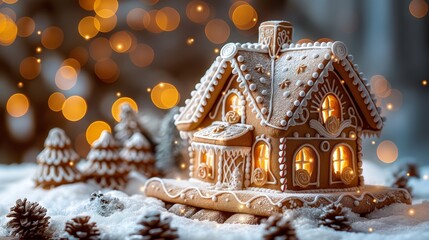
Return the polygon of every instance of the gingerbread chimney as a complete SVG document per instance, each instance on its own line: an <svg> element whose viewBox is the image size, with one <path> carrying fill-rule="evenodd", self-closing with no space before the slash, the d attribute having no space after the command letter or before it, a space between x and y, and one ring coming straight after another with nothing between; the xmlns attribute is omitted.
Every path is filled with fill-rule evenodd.
<svg viewBox="0 0 429 240"><path fill-rule="evenodd" d="M259 43L268 46L269 50L270 57L272 58L276 57L283 44L290 44L292 39L293 26L290 22L286 21L265 21L267 22L262 22L259 28Z"/></svg>

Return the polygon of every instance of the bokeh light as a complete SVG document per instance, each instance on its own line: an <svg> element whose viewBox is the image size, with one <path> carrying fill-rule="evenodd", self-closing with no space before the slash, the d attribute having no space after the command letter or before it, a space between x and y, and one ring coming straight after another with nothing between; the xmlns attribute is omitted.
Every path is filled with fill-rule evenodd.
<svg viewBox="0 0 429 240"><path fill-rule="evenodd" d="M86 131L86 139L88 143L92 145L94 141L96 141L100 136L103 131L107 131L111 133L111 128L108 123L107 123L103 121L95 121L89 125Z"/></svg>
<svg viewBox="0 0 429 240"><path fill-rule="evenodd" d="M54 27L56 26L52 27L49 27L44 30L42 34L41 41L42 44L45 48L50 49L54 49L58 48L62 44L64 37L63 31L58 27Z"/></svg>
<svg viewBox="0 0 429 240"><path fill-rule="evenodd" d="M427 86L428 85L428 81L426 80L422 80L422 84L423 86Z"/></svg>
<svg viewBox="0 0 429 240"><path fill-rule="evenodd" d="M85 100L81 97L76 95L70 97L65 100L62 106L62 112L65 118L70 121L78 121L84 117L86 113L87 109L87 105Z"/></svg>
<svg viewBox="0 0 429 240"><path fill-rule="evenodd" d="M8 16L2 13L0 13L0 45L7 46L11 45L15 40L18 32L18 29L14 21Z"/></svg>
<svg viewBox="0 0 429 240"><path fill-rule="evenodd" d="M79 3L80 7L84 9L85 10L89 11L93 11L94 9L94 4L95 0L79 0Z"/></svg>
<svg viewBox="0 0 429 240"><path fill-rule="evenodd" d="M174 85L167 83L162 83L162 82L158 84L151 90L151 99L155 106L161 109L169 109L177 105L180 99L180 97L179 93Z"/></svg>
<svg viewBox="0 0 429 240"><path fill-rule="evenodd" d="M109 83L115 82L118 79L120 71L118 66L112 59L108 58L109 59L103 59L99 61L96 62L94 69L96 74L98 78L104 82Z"/></svg>
<svg viewBox="0 0 429 240"><path fill-rule="evenodd" d="M250 4L246 3L238 6L233 10L232 16L232 20L234 24L238 29L242 30L246 30L250 29L256 25L258 17L256 10L250 5Z"/></svg>
<svg viewBox="0 0 429 240"><path fill-rule="evenodd" d="M107 18L111 17L116 14L116 13L118 9L118 1L116 0L95 0L94 5L94 10L97 15L103 18Z"/></svg>
<svg viewBox="0 0 429 240"><path fill-rule="evenodd" d="M156 17L156 22L159 28L164 31L172 31L176 29L179 26L180 22L180 15L174 8L168 7L164 7L157 12Z"/></svg>
<svg viewBox="0 0 429 240"><path fill-rule="evenodd" d="M412 0L409 5L409 10L412 16L413 16L416 18L422 18L426 16L428 12L428 3L424 0Z"/></svg>
<svg viewBox="0 0 429 240"><path fill-rule="evenodd" d="M39 75L41 70L41 66L39 62L38 64L37 58L33 57L28 57L24 59L23 59L20 64L19 71L21 75L24 79L30 80L35 78Z"/></svg>
<svg viewBox="0 0 429 240"><path fill-rule="evenodd" d="M86 49L82 47L76 47L70 52L69 56L72 58L76 59L80 64L82 66L86 64L88 60L88 53Z"/></svg>
<svg viewBox="0 0 429 240"><path fill-rule="evenodd" d="M108 18L104 18L97 16L96 17L97 20L99 21L100 25L98 29L101 32L106 33L112 31L115 27L117 23L117 17L116 15L112 15L112 16ZM97 27L97 25L93 25L96 27Z"/></svg>
<svg viewBox="0 0 429 240"><path fill-rule="evenodd" d="M156 9L149 11L146 18L144 18L144 27L149 31L153 33L159 33L163 31L161 30L156 21L156 17L158 10L154 10Z"/></svg>
<svg viewBox="0 0 429 240"><path fill-rule="evenodd" d="M23 37L27 37L31 35L34 32L35 28L35 23L33 19L29 17L21 17L17 22L16 24L18 28L18 33L17 31L18 36Z"/></svg>
<svg viewBox="0 0 429 240"><path fill-rule="evenodd" d="M325 42L335 42L330 38L320 38L316 41L320 43Z"/></svg>
<svg viewBox="0 0 429 240"><path fill-rule="evenodd" d="M110 46L110 43L108 39L103 37L99 37L91 41L90 48L89 46L89 51L91 58L97 61L99 60L106 59L110 57L112 53L112 50Z"/></svg>
<svg viewBox="0 0 429 240"><path fill-rule="evenodd" d="M20 93L16 93L11 96L8 100L6 105L6 109L9 115L13 117L20 117L26 114L29 108L29 101L27 97L24 94Z"/></svg>
<svg viewBox="0 0 429 240"><path fill-rule="evenodd" d="M62 66L70 66L75 69L76 72L79 73L81 66L79 61L73 58L68 58L63 61Z"/></svg>
<svg viewBox="0 0 429 240"><path fill-rule="evenodd" d="M14 22L16 21L16 16L17 16L15 12L12 8L7 7L4 7L0 8L0 13L1 13L7 16Z"/></svg>
<svg viewBox="0 0 429 240"><path fill-rule="evenodd" d="M66 65L59 68L57 72L56 71L55 82L56 86L62 90L68 90L75 86L75 85L77 81L77 73L76 69L71 66Z"/></svg>
<svg viewBox="0 0 429 240"><path fill-rule="evenodd" d="M150 17L147 11L141 8L135 8L131 10L130 10L128 14L127 13L127 18L126 18L128 26L134 30L143 30L145 27L145 21L147 24L150 20Z"/></svg>
<svg viewBox="0 0 429 240"><path fill-rule="evenodd" d="M391 111L397 111L401 107L403 102L403 98L402 94L399 90L395 89L393 89L389 92L391 93L383 100L388 104L386 104L386 108Z"/></svg>
<svg viewBox="0 0 429 240"><path fill-rule="evenodd" d="M141 43L136 46L136 48L129 53L130 58L133 64L139 67L145 67L151 64L154 58L154 50L148 45Z"/></svg>
<svg viewBox="0 0 429 240"><path fill-rule="evenodd" d="M186 14L189 19L193 22L202 24L206 22L210 16L210 9L208 5L204 2L199 0L195 0L189 2L186 7Z"/></svg>
<svg viewBox="0 0 429 240"><path fill-rule="evenodd" d="M212 42L216 44L220 44L225 42L229 37L230 33L230 28L229 26L224 20L220 19L214 19L210 21L209 21L205 27L205 33L207 38Z"/></svg>
<svg viewBox="0 0 429 240"><path fill-rule="evenodd" d="M7 4L14 4L19 0L3 0L1 1Z"/></svg>
<svg viewBox="0 0 429 240"><path fill-rule="evenodd" d="M100 23L98 19L94 17L90 16L88 16L81 19L78 25L78 29L79 33L83 38L88 39L95 37L98 33L100 28Z"/></svg>
<svg viewBox="0 0 429 240"><path fill-rule="evenodd" d="M370 82L372 91L376 96L378 98L383 98L387 97L390 93L391 89L390 84L385 78L384 76L380 75L375 75L371 77Z"/></svg>
<svg viewBox="0 0 429 240"><path fill-rule="evenodd" d="M113 50L119 53L123 53L129 51L132 46L134 42L133 36L132 36L130 32L124 31L120 31L115 33L110 37L110 45Z"/></svg>
<svg viewBox="0 0 429 240"><path fill-rule="evenodd" d="M395 143L391 141L387 140L385 140L378 145L377 150L377 155L380 160L385 163L390 163L395 162L398 156L398 149Z"/></svg>
<svg viewBox="0 0 429 240"><path fill-rule="evenodd" d="M190 45L194 44L195 40L195 39L191 37L187 39L186 42L187 45Z"/></svg>
<svg viewBox="0 0 429 240"><path fill-rule="evenodd" d="M121 108L122 104L126 103L129 104L132 109L136 112L138 112L138 107L135 101L132 99L128 97L122 97L120 98L119 98L112 104L111 113L114 119L118 122L121 120L120 116Z"/></svg>
<svg viewBox="0 0 429 240"><path fill-rule="evenodd" d="M65 94L63 94L59 92L53 92L48 99L48 105L51 110L55 112L60 112L62 109L63 104L66 99L64 95Z"/></svg>

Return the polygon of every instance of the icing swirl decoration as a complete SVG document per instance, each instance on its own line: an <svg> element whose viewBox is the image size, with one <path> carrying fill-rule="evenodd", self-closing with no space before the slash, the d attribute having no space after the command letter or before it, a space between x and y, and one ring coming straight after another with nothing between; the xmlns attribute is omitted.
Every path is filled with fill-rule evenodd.
<svg viewBox="0 0 429 240"><path fill-rule="evenodd" d="M229 43L225 45L221 48L220 55L223 59L227 60L231 60L234 57L237 52L237 48L235 44L233 43Z"/></svg>
<svg viewBox="0 0 429 240"><path fill-rule="evenodd" d="M348 52L348 50L344 43L339 41L335 41L337 42L334 42L331 48L332 52L337 59L342 60L347 56Z"/></svg>
<svg viewBox="0 0 429 240"><path fill-rule="evenodd" d="M328 132L332 134L336 134L340 126L340 124L339 119L335 116L331 116L329 117L328 117L325 123L325 127Z"/></svg>
<svg viewBox="0 0 429 240"><path fill-rule="evenodd" d="M240 120L240 116L237 112L233 111L230 111L225 114L225 121L231 124L234 124L239 122Z"/></svg>
<svg viewBox="0 0 429 240"><path fill-rule="evenodd" d="M307 170L303 169L298 169L295 173L295 182L299 187L306 188L308 185L310 181L310 176Z"/></svg>
<svg viewBox="0 0 429 240"><path fill-rule="evenodd" d="M257 169L254 169L252 177L253 177L253 183L258 186L262 186L266 183L267 179L267 175L265 171L264 170L260 168L255 168Z"/></svg>
<svg viewBox="0 0 429 240"><path fill-rule="evenodd" d="M345 167L342 171L341 176L341 180L344 184L349 185L355 177L355 174L352 168L348 167Z"/></svg>
<svg viewBox="0 0 429 240"><path fill-rule="evenodd" d="M198 176L203 179L207 177L208 176L209 168L206 163L200 163L198 167Z"/></svg>

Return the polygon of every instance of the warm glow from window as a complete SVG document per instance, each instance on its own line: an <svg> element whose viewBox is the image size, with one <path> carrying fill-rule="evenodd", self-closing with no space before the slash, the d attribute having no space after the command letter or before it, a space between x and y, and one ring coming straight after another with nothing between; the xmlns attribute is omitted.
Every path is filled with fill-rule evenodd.
<svg viewBox="0 0 429 240"><path fill-rule="evenodd" d="M350 166L351 160L351 152L349 148L343 145L340 145L335 148L333 152L332 159L334 170L335 175L339 177L343 170L343 169L349 166Z"/></svg>
<svg viewBox="0 0 429 240"><path fill-rule="evenodd" d="M314 165L315 158L316 160L316 155L313 149L309 147L304 147L302 148L301 148L295 157L295 171L301 169L305 169L311 177Z"/></svg>
<svg viewBox="0 0 429 240"><path fill-rule="evenodd" d="M212 169L214 165L214 158L215 158L213 150L210 150L207 152L202 153L201 163L205 163L207 165L209 169ZM208 173L208 177L212 177L212 174L210 170Z"/></svg>
<svg viewBox="0 0 429 240"><path fill-rule="evenodd" d="M236 94L232 93L227 97L225 109L225 113L232 111L236 112L239 116L242 116L243 112L243 107L240 102L241 101L239 97Z"/></svg>
<svg viewBox="0 0 429 240"><path fill-rule="evenodd" d="M270 162L270 153L268 145L264 142L261 141L256 144L254 152L255 162L255 170L256 168L260 168L262 169L267 173L269 172Z"/></svg>
<svg viewBox="0 0 429 240"><path fill-rule="evenodd" d="M322 114L323 122L326 122L329 117L334 116L340 119L341 112L340 109L340 104L338 100L334 95L330 94L328 94L324 99L322 103L322 110L321 108Z"/></svg>

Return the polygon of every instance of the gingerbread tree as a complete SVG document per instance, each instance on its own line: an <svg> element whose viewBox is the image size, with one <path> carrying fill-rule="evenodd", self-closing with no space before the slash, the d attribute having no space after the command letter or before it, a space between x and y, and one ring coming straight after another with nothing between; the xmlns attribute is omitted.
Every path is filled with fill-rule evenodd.
<svg viewBox="0 0 429 240"><path fill-rule="evenodd" d="M88 161L89 161L87 169L85 170L85 174L88 179L92 179L96 181L100 186L104 188L119 189L123 189L127 183L127 179L129 171L124 161L119 154L120 149L118 145L112 135L108 131L103 131L99 139L93 143L87 157Z"/></svg>
<svg viewBox="0 0 429 240"><path fill-rule="evenodd" d="M137 132L132 135L132 137L126 141L125 140L124 147L120 153L121 158L126 162L130 170L134 170L143 174L147 177L151 177L157 175L157 172L154 165L155 163L155 159L150 147L150 143L148 141L140 132Z"/></svg>
<svg viewBox="0 0 429 240"><path fill-rule="evenodd" d="M136 112L134 111L128 103L125 103L121 105L120 119L121 118L120 122L114 127L115 133L115 137L122 146L134 133L139 132L146 136L148 136L147 132L144 128L140 122ZM147 137L147 139L150 144L150 148L152 148L153 143L151 139Z"/></svg>
<svg viewBox="0 0 429 240"><path fill-rule="evenodd" d="M79 159L78 155L71 146L71 142L63 130L59 128L52 128L50 131L44 144L45 148L37 157L38 166L34 180L37 187L41 187L45 189L49 189L64 184L79 182L83 180L82 175L76 167L76 164Z"/></svg>

